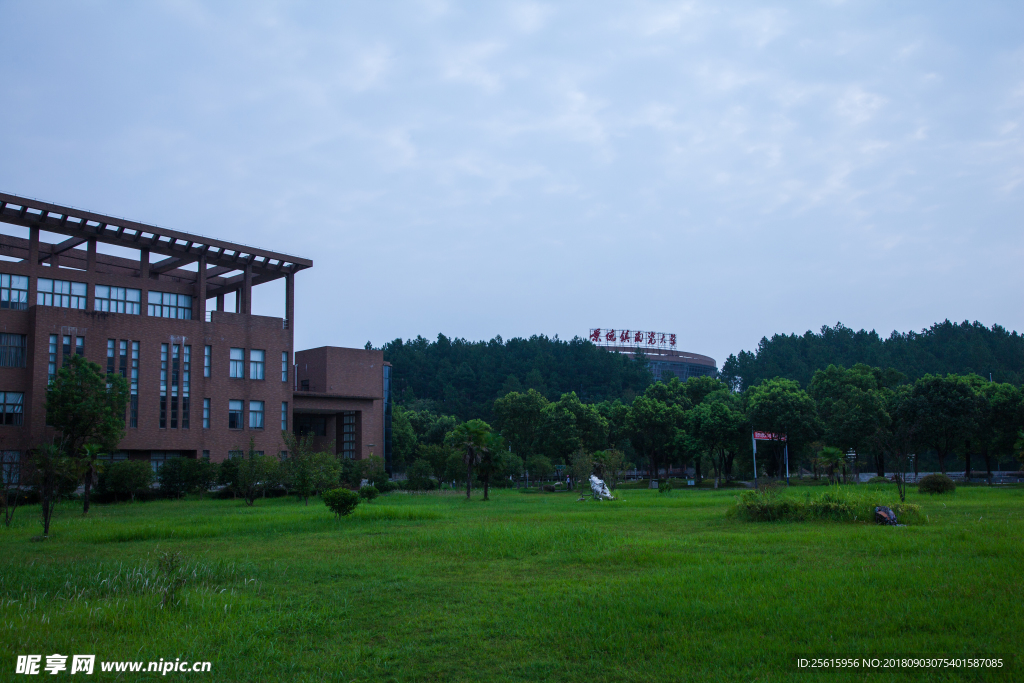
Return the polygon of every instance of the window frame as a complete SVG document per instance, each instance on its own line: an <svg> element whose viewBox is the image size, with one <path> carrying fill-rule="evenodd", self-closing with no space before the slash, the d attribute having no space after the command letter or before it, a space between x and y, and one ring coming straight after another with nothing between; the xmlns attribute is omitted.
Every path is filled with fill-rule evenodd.
<svg viewBox="0 0 1024 683"><path fill-rule="evenodd" d="M249 400L248 420L249 430L262 431L265 427L265 402L261 400ZM258 410L253 409L258 406Z"/></svg>
<svg viewBox="0 0 1024 683"><path fill-rule="evenodd" d="M229 378L236 379L245 379L245 349L241 347L230 347L229 352ZM239 357L237 358L234 357L237 350Z"/></svg>
<svg viewBox="0 0 1024 683"><path fill-rule="evenodd" d="M244 400L238 399L229 399L228 414L228 430L239 431L244 430ZM233 422L237 426L232 426ZM237 409L234 405L237 404Z"/></svg>

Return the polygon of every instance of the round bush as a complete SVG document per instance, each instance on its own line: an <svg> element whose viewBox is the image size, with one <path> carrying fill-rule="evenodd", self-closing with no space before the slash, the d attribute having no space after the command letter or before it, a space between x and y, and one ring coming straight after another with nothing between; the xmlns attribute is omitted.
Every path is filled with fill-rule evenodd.
<svg viewBox="0 0 1024 683"><path fill-rule="evenodd" d="M878 476L874 476L869 479L867 483L873 484L882 483L892 483L890 480L883 476L882 477Z"/></svg>
<svg viewBox="0 0 1024 683"><path fill-rule="evenodd" d="M378 483L374 483L374 485L378 490L381 494L385 494L390 493L398 489L398 485L396 483L386 480Z"/></svg>
<svg viewBox="0 0 1024 683"><path fill-rule="evenodd" d="M330 509L338 516L345 516L351 514L356 508L360 501L359 495L351 490L343 488L338 488L326 491L321 496L326 506Z"/></svg>
<svg viewBox="0 0 1024 683"><path fill-rule="evenodd" d="M358 492L359 497L369 502L376 498L380 492L374 485L368 485L360 488Z"/></svg>
<svg viewBox="0 0 1024 683"><path fill-rule="evenodd" d="M666 479L667 480L659 480L658 487L659 493L666 493L672 491L672 485L670 481Z"/></svg>
<svg viewBox="0 0 1024 683"><path fill-rule="evenodd" d="M955 491L956 486L952 479L943 474L932 474L924 477L918 482L918 488L920 493L941 494Z"/></svg>

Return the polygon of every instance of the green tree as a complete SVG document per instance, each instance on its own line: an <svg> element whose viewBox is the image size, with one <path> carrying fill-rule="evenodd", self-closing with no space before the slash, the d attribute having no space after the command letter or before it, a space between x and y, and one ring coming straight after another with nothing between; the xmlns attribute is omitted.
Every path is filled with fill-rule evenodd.
<svg viewBox="0 0 1024 683"><path fill-rule="evenodd" d="M467 501L470 497L474 467L480 463L491 443L489 437L491 430L490 426L482 420L474 419L461 424L449 434L450 445L461 454L463 463L466 469L466 491Z"/></svg>
<svg viewBox="0 0 1024 683"><path fill-rule="evenodd" d="M508 452L503 437L488 430L483 447L479 450L477 462L477 475L484 485L484 501L489 500L489 489L492 478L501 475L505 462L502 455Z"/></svg>
<svg viewBox="0 0 1024 683"><path fill-rule="evenodd" d="M432 478L433 468L426 460L421 458L414 461L407 470L407 479L409 487L414 490L429 490L434 487Z"/></svg>
<svg viewBox="0 0 1024 683"><path fill-rule="evenodd" d="M101 485L103 489L113 494L117 498L120 494L129 498L134 503L137 493L150 489L153 479L153 471L149 462L142 460L123 460L109 465L101 475Z"/></svg>
<svg viewBox="0 0 1024 683"><path fill-rule="evenodd" d="M946 474L948 457L964 444L966 438L977 430L984 402L966 378L956 375L937 376L928 374L914 383L911 395L917 415L921 443L935 450L938 456L941 473Z"/></svg>
<svg viewBox="0 0 1024 683"><path fill-rule="evenodd" d="M808 393L816 402L818 413L823 423L823 437L825 442L838 447L844 452L854 450L858 455L871 451L878 476L884 476L885 467L884 453L872 449L872 437L888 418L879 389L879 376L881 371L863 364L858 364L848 370L840 366L830 365L825 369L816 371L808 388Z"/></svg>
<svg viewBox="0 0 1024 683"><path fill-rule="evenodd" d="M549 404L546 398L533 388L523 393L512 391L495 401L493 411L495 428L502 434L512 447L513 451L525 459L534 454L537 448L545 411Z"/></svg>
<svg viewBox="0 0 1024 683"><path fill-rule="evenodd" d="M686 412L681 405L671 405L646 395L635 398L626 417L626 427L630 435L630 440L640 456L649 462L652 481L658 478L659 465L670 452L684 422Z"/></svg>
<svg viewBox="0 0 1024 683"><path fill-rule="evenodd" d="M53 512L60 499L73 491L81 476L81 467L79 462L68 456L61 444L47 444L35 450L29 461L28 476L40 498L43 529L43 539L48 538Z"/></svg>
<svg viewBox="0 0 1024 683"><path fill-rule="evenodd" d="M113 452L125 434L125 417L128 398L128 382L118 374L103 375L98 365L76 355L67 358L65 366L59 369L47 387L45 404L47 420L60 434L67 454L83 460L82 474L84 479L83 512L88 513L92 485L96 472L96 462L83 447L87 444L97 444L92 456L100 452Z"/></svg>
<svg viewBox="0 0 1024 683"><path fill-rule="evenodd" d="M993 456L1012 454L1018 433L1024 426L1024 403L1020 389L1008 383L983 382L979 389L985 400L979 422L979 435L978 439L985 462L988 475L992 476Z"/></svg>
<svg viewBox="0 0 1024 683"><path fill-rule="evenodd" d="M260 497L265 491L268 484L278 476L278 463L269 457L256 452L254 440L250 438L250 445L248 451L243 455L236 457L237 463L237 471L232 484L233 492L243 498L248 506L253 506L256 498Z"/></svg>
<svg viewBox="0 0 1024 683"><path fill-rule="evenodd" d="M816 439L822 430L813 399L792 380L773 378L749 389L746 393L747 414L754 429L787 436L790 450L796 452ZM781 441L768 441L771 457L766 468L770 477L779 474L783 467L783 455L785 443Z"/></svg>
<svg viewBox="0 0 1024 683"><path fill-rule="evenodd" d="M287 487L308 506L308 498L318 491L324 491L334 487L338 484L341 472L341 465L336 455L327 451L318 451L313 448L314 438L311 434L297 437L293 434L285 432L283 436L288 449L288 457L281 463Z"/></svg>
<svg viewBox="0 0 1024 683"><path fill-rule="evenodd" d="M392 437L393 471L398 472L405 471L406 464L412 462L416 454L416 448L418 444L417 435L410 418L411 411L407 410L400 405L394 405L392 416Z"/></svg>
<svg viewBox="0 0 1024 683"><path fill-rule="evenodd" d="M745 434L747 423L737 397L731 391L725 390L716 393L705 395L705 400L693 408L687 415L687 433L701 444L701 449L711 459L715 471L716 487L721 483L726 470L727 459L730 450L735 451L735 445Z"/></svg>

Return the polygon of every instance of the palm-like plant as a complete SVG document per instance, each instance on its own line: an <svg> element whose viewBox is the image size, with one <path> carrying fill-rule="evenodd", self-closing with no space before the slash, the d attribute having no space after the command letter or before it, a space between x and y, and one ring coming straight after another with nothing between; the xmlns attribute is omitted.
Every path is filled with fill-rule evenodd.
<svg viewBox="0 0 1024 683"><path fill-rule="evenodd" d="M482 458L490 454L490 447L488 443L488 438L491 431L490 426L482 420L474 419L461 424L449 434L449 441L452 446L462 451L464 464L467 468L467 486L466 490L467 500L470 498L473 467L481 462Z"/></svg>
<svg viewBox="0 0 1024 683"><path fill-rule="evenodd" d="M838 477L838 472L845 466L845 459L842 450L835 447L827 446L823 448L818 456L823 467L828 470L829 478L830 482L834 483Z"/></svg>

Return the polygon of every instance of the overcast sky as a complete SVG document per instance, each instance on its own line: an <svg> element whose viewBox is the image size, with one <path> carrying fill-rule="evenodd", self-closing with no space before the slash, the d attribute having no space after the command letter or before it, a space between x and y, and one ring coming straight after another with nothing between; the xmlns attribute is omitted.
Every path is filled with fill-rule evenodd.
<svg viewBox="0 0 1024 683"><path fill-rule="evenodd" d="M0 0L0 82L0 190L313 258L315 266L297 276L296 346L354 345L442 333L474 340L542 333L570 338L598 326L676 332L682 348L722 360L774 333L802 332L835 322L887 332L922 328L946 318L1024 329L1024 2L1005 2L607 3L457 2L56 2ZM283 315L283 285L257 287L254 312Z"/></svg>

